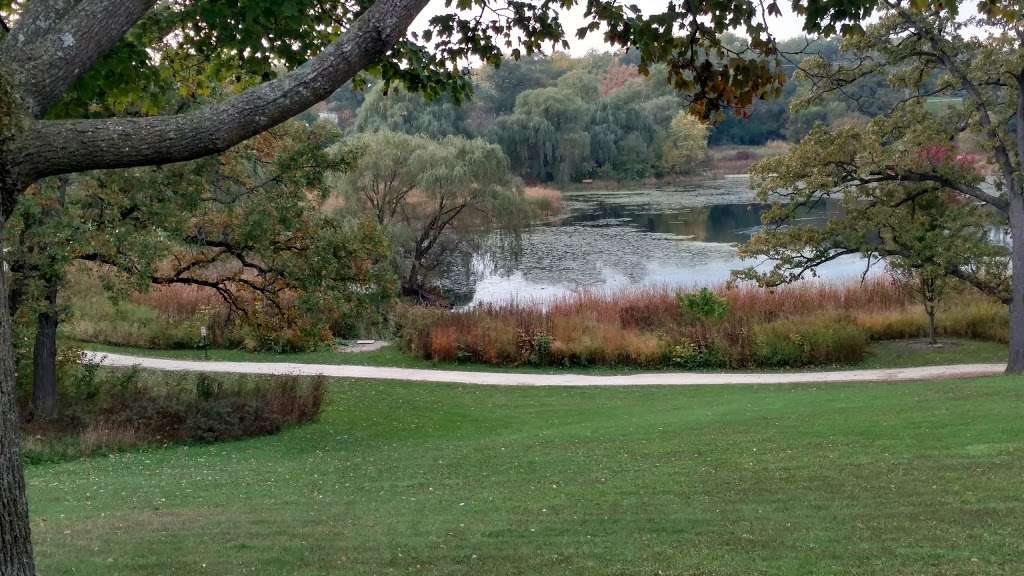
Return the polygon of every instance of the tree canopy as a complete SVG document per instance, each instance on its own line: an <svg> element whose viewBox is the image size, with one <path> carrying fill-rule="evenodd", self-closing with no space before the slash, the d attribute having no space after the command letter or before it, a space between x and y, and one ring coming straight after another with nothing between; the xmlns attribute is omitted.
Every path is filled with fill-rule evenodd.
<svg viewBox="0 0 1024 576"><path fill-rule="evenodd" d="M800 105L813 106L835 96L861 97L882 78L905 94L871 122L828 128L819 125L787 155L766 161L756 170L755 180L763 195L775 194L791 206L779 206L765 216L772 232L754 237L746 252L775 258L775 268L758 279L771 283L792 279L846 252L896 258L897 265L940 270L994 294L1010 304L1010 372L1024 371L1024 276L1007 273L1024 269L1024 209L1024 179L1020 178L1024 146L1024 59L1017 12L996 3L982 5L980 18L959 20L954 11L921 8L915 5L890 1L876 23L845 41L844 49L852 58L841 63L809 58L799 72L812 85ZM821 231L793 224L799 208L829 199L841 201L843 213ZM1007 226L1014 240L1008 255L986 240L991 226ZM983 38L972 32L978 26L988 33Z"/></svg>
<svg viewBox="0 0 1024 576"><path fill-rule="evenodd" d="M350 154L355 158L353 166L338 178L338 187L354 204L367 211L388 234L396 246L404 294L433 300L427 289L433 273L448 258L468 254L470 247L479 248L486 237L497 231L510 231L520 224L524 214L521 187L510 171L508 159L499 147L482 141L450 136L440 140L389 132L361 134L349 141Z"/></svg>

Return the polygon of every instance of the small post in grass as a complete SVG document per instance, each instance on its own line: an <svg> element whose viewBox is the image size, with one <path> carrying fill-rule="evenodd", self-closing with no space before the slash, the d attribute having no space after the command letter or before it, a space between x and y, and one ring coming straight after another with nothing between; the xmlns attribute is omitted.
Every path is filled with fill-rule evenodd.
<svg viewBox="0 0 1024 576"><path fill-rule="evenodd" d="M203 350L204 354L204 359L207 360L209 359L208 351L209 349L208 332L208 327L204 325L200 327L200 345Z"/></svg>

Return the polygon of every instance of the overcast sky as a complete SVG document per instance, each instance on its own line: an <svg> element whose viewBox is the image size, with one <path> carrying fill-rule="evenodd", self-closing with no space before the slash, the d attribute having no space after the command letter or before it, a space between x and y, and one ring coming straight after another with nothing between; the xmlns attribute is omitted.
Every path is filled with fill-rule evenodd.
<svg viewBox="0 0 1024 576"><path fill-rule="evenodd" d="M582 41L575 39L575 30L587 23L583 16L585 6L579 5L562 15L563 26L570 38L570 53L575 56L581 56L593 49L606 52L612 48L603 42L603 33L599 31L590 34ZM769 28L776 39L783 40L802 35L802 19L793 14L788 2L783 1L779 3L782 12L782 16L769 18ZM437 14L449 12L444 5L444 0L431 0L431 2L414 23L412 29L419 31L424 29L429 18ZM632 0L645 15L663 11L668 0ZM960 1L960 19L978 15L973 1Z"/></svg>
<svg viewBox="0 0 1024 576"><path fill-rule="evenodd" d="M592 49L606 51L612 48L603 42L603 35L600 31L589 34L586 39L580 41L575 38L575 30L587 23L583 16L585 6L579 5L571 10L563 13L562 20L563 26L570 38L570 53L575 56L583 55ZM783 13L782 17L769 18L769 27L777 39L786 39L801 35L802 20L794 15L786 2L779 2ZM418 31L424 29L429 18L440 13L445 13L450 10L444 8L444 0L432 0L428 7L417 19L412 28ZM632 0L645 15L663 11L668 0Z"/></svg>

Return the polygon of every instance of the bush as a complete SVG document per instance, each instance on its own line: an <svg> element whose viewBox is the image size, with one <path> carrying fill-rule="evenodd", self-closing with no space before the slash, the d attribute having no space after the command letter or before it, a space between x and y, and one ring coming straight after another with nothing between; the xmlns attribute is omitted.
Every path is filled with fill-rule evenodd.
<svg viewBox="0 0 1024 576"><path fill-rule="evenodd" d="M258 377L241 375L221 378L205 374L191 376L158 372L142 372L136 369L104 369L84 364L71 380L62 385L62 412L57 422L27 425L25 431L26 443L25 456L31 460L49 460L114 451L142 445L170 443L207 443L273 434L286 427L312 421L320 412L325 391L324 378L301 378L288 376ZM192 386L186 386L181 380L192 379Z"/></svg>
<svg viewBox="0 0 1024 576"><path fill-rule="evenodd" d="M856 325L851 317L830 315L798 320L789 319L758 326L754 328L755 361L758 366L779 367L800 367L818 365L850 364L864 359L869 341L868 334Z"/></svg>
<svg viewBox="0 0 1024 576"><path fill-rule="evenodd" d="M668 353L671 364L685 370L692 370L726 368L730 365L728 355L722 347L716 343L702 344L684 338L678 343L672 346Z"/></svg>
<svg viewBox="0 0 1024 576"><path fill-rule="evenodd" d="M726 299L716 294L707 288L702 288L699 292L686 294L680 293L677 297L682 311L702 321L719 321L725 318L729 311L729 304Z"/></svg>

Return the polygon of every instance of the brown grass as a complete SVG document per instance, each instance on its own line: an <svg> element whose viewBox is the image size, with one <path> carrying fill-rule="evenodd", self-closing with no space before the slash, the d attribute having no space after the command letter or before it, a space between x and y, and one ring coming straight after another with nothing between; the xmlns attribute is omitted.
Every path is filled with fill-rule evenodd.
<svg viewBox="0 0 1024 576"><path fill-rule="evenodd" d="M524 188L523 193L525 198L528 202L541 216L548 217L560 215L564 212L565 207L561 192L553 188L537 185Z"/></svg>
<svg viewBox="0 0 1024 576"><path fill-rule="evenodd" d="M420 357L443 361L470 361L499 364L650 366L699 362L738 367L759 365L755 334L761 326L775 325L774 334L788 331L795 341L806 341L819 349L805 351L802 358L847 360L839 348L846 344L864 354L862 342L869 338L877 340L921 337L927 332L922 311L897 285L884 277L851 284L804 283L770 290L751 286L716 289L729 305L729 312L721 321L701 320L681 310L676 289L643 288L613 294L585 292L559 298L545 307L515 303L482 307L460 312L408 307L399 312L400 339L407 350ZM958 306L948 306L939 313L939 332L944 336L1006 341L1006 307L977 294L966 293L948 299ZM827 324L842 324L843 330L827 331ZM697 357L678 360L679 354Z"/></svg>
<svg viewBox="0 0 1024 576"><path fill-rule="evenodd" d="M135 303L155 309L170 320L184 321L192 318L199 314L206 314L213 313L219 315L227 315L227 306L217 292L211 288L201 286L179 285L158 286L145 293L135 293L131 295L130 300Z"/></svg>
<svg viewBox="0 0 1024 576"><path fill-rule="evenodd" d="M782 141L772 141L760 146L724 146L711 148L709 154L710 172L717 174L746 174L753 165L762 159L778 155L787 151L790 145Z"/></svg>

